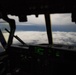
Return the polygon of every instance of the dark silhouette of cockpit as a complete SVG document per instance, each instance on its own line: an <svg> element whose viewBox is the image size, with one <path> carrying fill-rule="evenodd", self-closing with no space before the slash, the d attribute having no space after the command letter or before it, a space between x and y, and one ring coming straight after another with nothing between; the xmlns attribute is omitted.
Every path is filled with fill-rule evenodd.
<svg viewBox="0 0 76 75"><path fill-rule="evenodd" d="M70 13L72 14L71 19L72 19L71 21L76 23L76 4L74 0L42 0L22 0L16 1L12 0L8 1L1 0L0 3L0 19L2 19L9 23L10 28L10 32L5 26L5 29L4 29L9 35L8 42L6 42L2 32L0 28L0 42L5 51L0 53L0 75L35 75L41 75L45 74L50 75L55 75L57 74L62 75L60 74L76 75L76 70L75 72L76 64L76 51L71 49L71 45L68 49L60 48L63 45L53 45L52 38L52 33L50 19L50 14L61 13ZM26 22L28 21L27 17L28 15L32 15L34 14L37 18L39 14L44 14L45 18L46 28L49 44L44 44L32 45L28 45L17 36L14 35L16 28L15 20L13 19L8 18L7 15L10 15L8 14L18 16L20 22ZM22 43L22 45L12 45L12 42L14 37Z"/></svg>

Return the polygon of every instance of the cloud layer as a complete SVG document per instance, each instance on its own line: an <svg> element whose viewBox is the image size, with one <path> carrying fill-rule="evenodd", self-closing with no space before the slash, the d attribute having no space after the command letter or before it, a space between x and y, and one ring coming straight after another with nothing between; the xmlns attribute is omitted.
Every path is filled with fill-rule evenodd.
<svg viewBox="0 0 76 75"><path fill-rule="evenodd" d="M25 31L27 32L23 31L21 32L16 32L16 36L17 34L25 43L32 44L36 44L47 43L48 45L48 40L46 32L30 31ZM53 32L53 43L56 44L70 45L76 45L76 33L74 32ZM13 44L15 44L19 43L14 37Z"/></svg>
<svg viewBox="0 0 76 75"><path fill-rule="evenodd" d="M76 45L76 33L74 32L53 32L53 41L55 44L59 44L70 45Z"/></svg>
<svg viewBox="0 0 76 75"><path fill-rule="evenodd" d="M30 44L35 44L48 43L47 35L46 32L33 31L23 31L19 32L15 32L17 33L14 35L18 35L25 43ZM18 43L20 43L14 38L13 44Z"/></svg>
<svg viewBox="0 0 76 75"><path fill-rule="evenodd" d="M34 44L40 44L44 43L48 44L48 41L46 32L32 31L19 31L21 32L16 32L15 35L18 35L25 43L33 45ZM74 32L62 32L56 31L52 33L53 35L52 39L53 37L53 43L55 44L68 45L75 45L76 47L76 33ZM14 38L13 40L13 44L22 44ZM0 52L4 51L3 47L1 46L1 42L0 44Z"/></svg>

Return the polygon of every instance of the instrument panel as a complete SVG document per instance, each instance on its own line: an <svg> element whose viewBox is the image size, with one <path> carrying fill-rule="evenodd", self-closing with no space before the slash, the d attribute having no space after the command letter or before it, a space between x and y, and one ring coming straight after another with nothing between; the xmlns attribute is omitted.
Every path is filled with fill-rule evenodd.
<svg viewBox="0 0 76 75"><path fill-rule="evenodd" d="M74 51L63 49L56 48L46 45L41 45L31 46L25 47L13 45L13 47L12 45L9 49L9 53L12 66L11 67L12 69L16 68L20 68L20 71L25 72L32 74L36 74L38 75L50 73L48 74L62 74L59 72L63 72L65 75L66 73L69 74L75 71L74 67L76 67L76 63L75 65L76 61L75 60L76 56L76 52ZM70 71L70 72L68 71L69 69Z"/></svg>
<svg viewBox="0 0 76 75"><path fill-rule="evenodd" d="M42 57L46 58L44 57L48 58L48 57L52 58L56 58L63 61L64 60L66 59L66 61L68 57L71 62L71 59L75 57L76 55L76 51L71 49L67 49L63 48L64 49L57 47L56 47L45 45L38 45L34 46L36 45L32 46L27 46L29 47L23 46L17 46L19 45L15 46L17 45L13 46L15 45L11 46L11 48L10 52L21 54L26 55L34 55Z"/></svg>

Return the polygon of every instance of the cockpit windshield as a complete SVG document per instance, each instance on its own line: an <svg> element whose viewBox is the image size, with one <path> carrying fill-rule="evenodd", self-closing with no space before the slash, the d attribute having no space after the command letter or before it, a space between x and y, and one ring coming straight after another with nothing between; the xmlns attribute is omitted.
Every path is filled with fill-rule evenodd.
<svg viewBox="0 0 76 75"><path fill-rule="evenodd" d="M35 15L31 15L33 16L27 16L28 20L27 22L19 22L18 17L14 17L16 22L16 30L15 35L16 35L21 39L23 39L21 40L27 44L32 44L30 45L37 44L49 44L48 42L47 31L45 22L45 18L44 15L39 15L36 19ZM71 19L71 15L70 13L67 13L63 14L50 14L50 18L52 33L52 37L53 45L56 45L54 44L59 45L74 46L76 46L76 38L75 40L76 36L76 26L74 22L73 23ZM19 44L21 43L14 38L13 40L13 44ZM8 17L12 18L11 16Z"/></svg>

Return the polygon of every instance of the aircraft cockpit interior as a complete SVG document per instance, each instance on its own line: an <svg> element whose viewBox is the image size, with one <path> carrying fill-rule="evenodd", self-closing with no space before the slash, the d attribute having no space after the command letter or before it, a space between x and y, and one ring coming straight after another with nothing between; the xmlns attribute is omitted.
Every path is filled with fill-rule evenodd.
<svg viewBox="0 0 76 75"><path fill-rule="evenodd" d="M11 1L7 1L1 0L0 5L0 75L45 75L66 75L76 75L76 69L75 71L76 65L76 13L75 9L76 9L75 1L61 0L56 0L58 1L52 0L31 0L23 0L17 1L19 2L13 0Z"/></svg>

